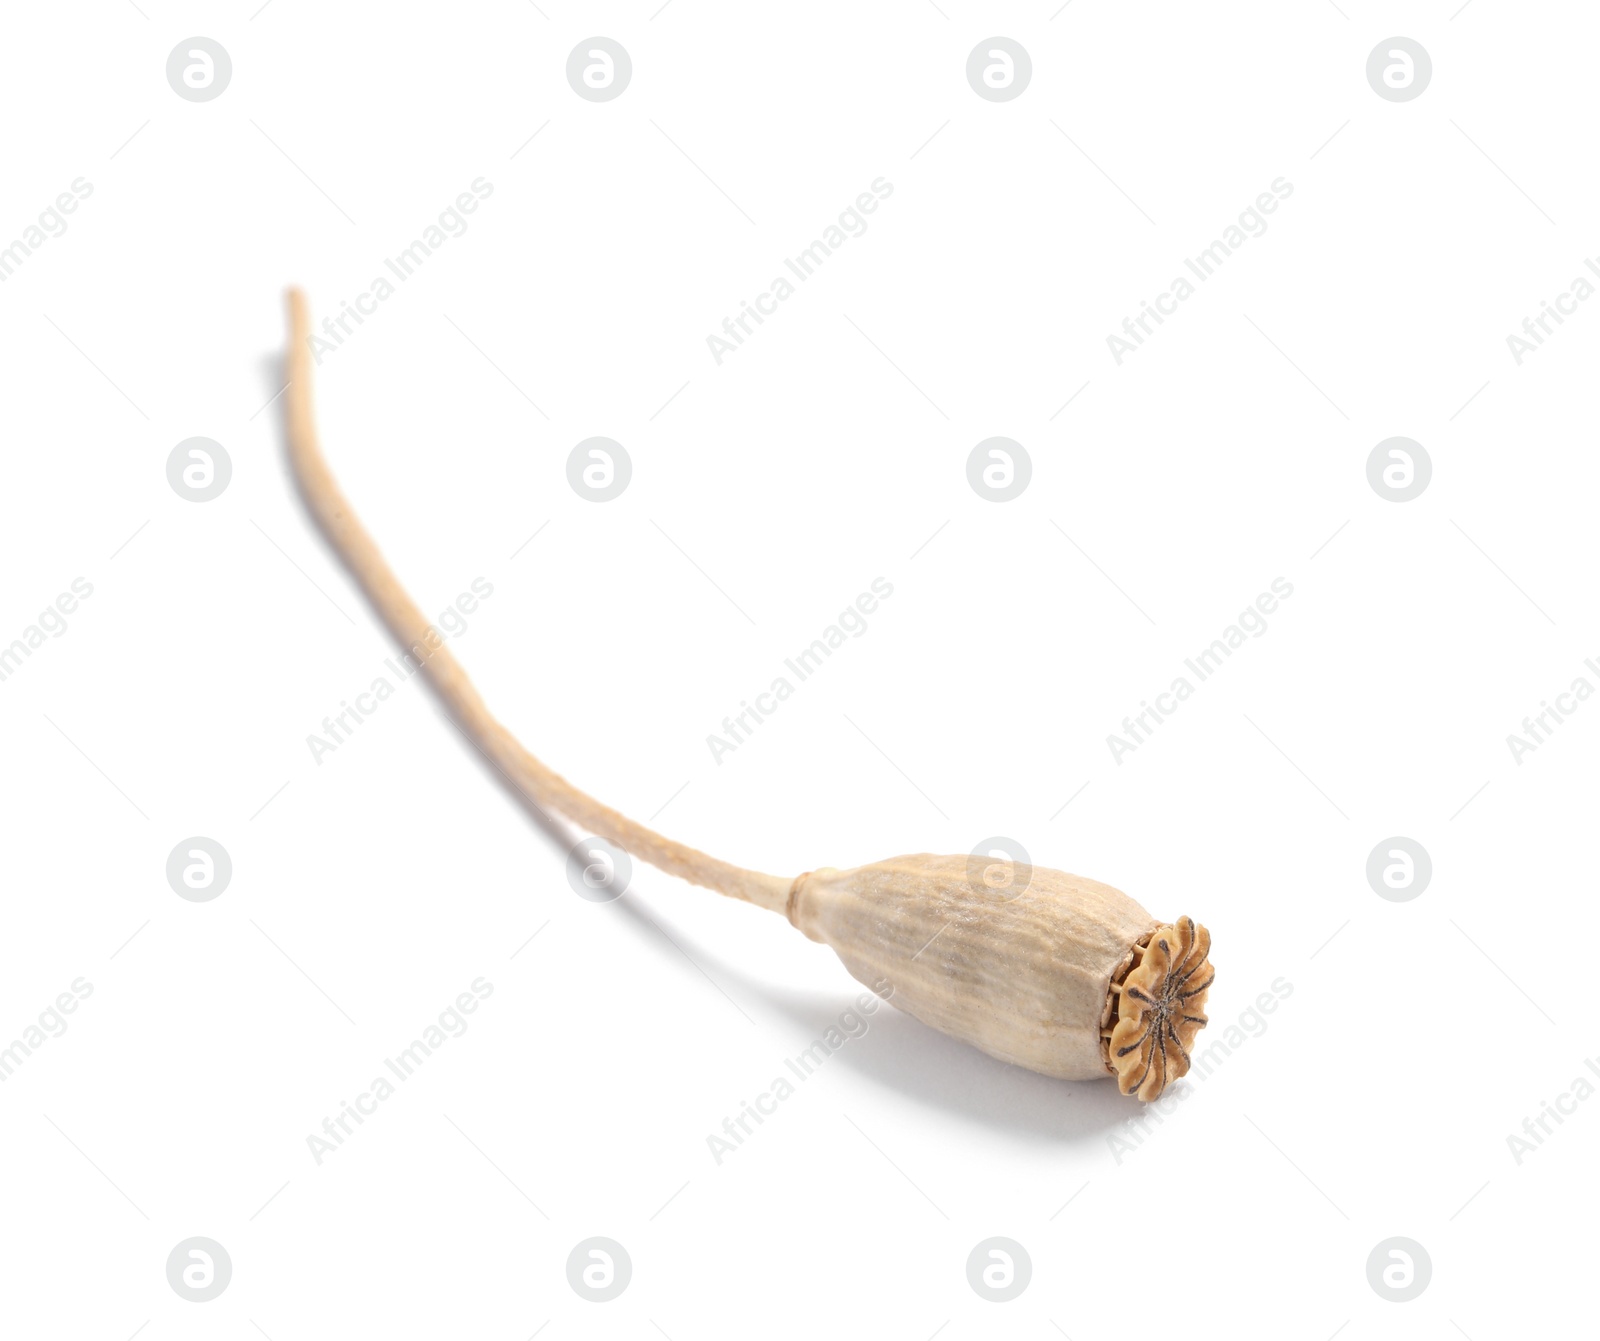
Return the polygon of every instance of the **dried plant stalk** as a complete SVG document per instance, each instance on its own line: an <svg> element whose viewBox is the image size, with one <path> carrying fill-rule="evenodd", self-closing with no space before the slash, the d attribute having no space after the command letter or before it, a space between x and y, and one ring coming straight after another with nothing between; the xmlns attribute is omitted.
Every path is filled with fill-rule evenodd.
<svg viewBox="0 0 1600 1341"><path fill-rule="evenodd" d="M582 792L530 754L488 709L453 654L401 585L328 471L316 434L311 397L310 318L304 294L290 290L286 407L289 453L298 485L310 510L392 634L417 655L429 680L464 733L539 812L557 812L576 825L672 875L784 915L807 936L832 947L850 973L917 1018L1002 1060L1073 1081L1115 1075L1121 1091L1149 1102L1186 1071L1211 979L1208 933L1186 917L1165 926L1125 893L1091 880L1035 867L1023 888L992 889L968 857L910 855L849 870L819 869L792 879L743 868L659 835Z"/></svg>

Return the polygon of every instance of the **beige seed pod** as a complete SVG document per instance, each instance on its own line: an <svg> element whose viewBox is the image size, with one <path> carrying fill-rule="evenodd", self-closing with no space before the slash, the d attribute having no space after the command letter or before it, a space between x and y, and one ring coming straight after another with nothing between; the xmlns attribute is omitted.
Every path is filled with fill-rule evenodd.
<svg viewBox="0 0 1600 1341"><path fill-rule="evenodd" d="M795 880L786 907L788 918L809 937L832 947L853 977L884 992L893 1003L924 1022L1003 1060L1055 1077L1080 1081L1115 1073L1123 1091L1150 1101L1189 1069L1188 1046L1205 1021L1203 1006L1210 983L1209 936L1186 918L1164 927L1132 898L1106 884L1051 870L1001 862L998 882L987 859L917 854L847 870L816 870Z"/></svg>
<svg viewBox="0 0 1600 1341"><path fill-rule="evenodd" d="M1205 1020L1203 1008L1211 980L1208 933L1185 917L1163 925L1128 895L1098 882L1020 863L991 863L987 857L905 856L849 870L817 869L793 879L739 867L662 836L586 795L529 753L491 713L441 636L410 598L335 483L321 452L312 415L309 312L303 295L291 290L285 414L291 465L306 504L391 632L417 661L459 727L537 812L557 811L578 826L673 875L781 914L809 937L832 947L850 973L917 1018L996 1057L1053 1077L1078 1081L1115 1075L1122 1092L1150 1101L1189 1069L1189 1048Z"/></svg>

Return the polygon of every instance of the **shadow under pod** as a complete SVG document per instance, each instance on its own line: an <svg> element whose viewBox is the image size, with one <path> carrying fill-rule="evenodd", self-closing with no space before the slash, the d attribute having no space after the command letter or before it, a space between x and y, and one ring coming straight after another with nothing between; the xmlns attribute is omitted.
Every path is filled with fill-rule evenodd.
<svg viewBox="0 0 1600 1341"><path fill-rule="evenodd" d="M856 998L868 990L853 980L831 952L818 945L818 960L832 976L828 993L799 993L774 985L710 952L669 922L670 934L682 955L661 940L653 923L665 920L654 907L647 914L631 894L611 905L678 960L687 955L732 996L743 1001L760 1000L786 1022L787 1043L774 1039L773 1074L793 1077L784 1060L797 1058L850 1010L866 1021L866 1030L846 1039L812 1071L817 1076L837 1067L917 1102L993 1130L1055 1146L1091 1141L1143 1111L1143 1103L1120 1094L1111 1078L1086 1082L1057 1080L999 1060L926 1025L887 1002L866 1018L855 1007Z"/></svg>

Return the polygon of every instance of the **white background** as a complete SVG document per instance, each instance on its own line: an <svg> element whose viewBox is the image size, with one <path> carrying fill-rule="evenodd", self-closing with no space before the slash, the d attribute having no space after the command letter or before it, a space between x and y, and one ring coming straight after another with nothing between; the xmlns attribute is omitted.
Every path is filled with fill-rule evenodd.
<svg viewBox="0 0 1600 1341"><path fill-rule="evenodd" d="M1578 3L989 4L728 4L214 5L88 0L8 8L0 71L6 146L0 237L14 239L78 176L94 193L0 288L6 434L0 641L9 642L79 576L94 593L0 688L6 857L0 1035L15 1039L80 976L94 992L0 1087L5 1332L48 1337L649 1336L1111 1337L1178 1323L1203 1336L1493 1338L1590 1325L1587 1240L1600 1103L1584 1103L1518 1164L1506 1141L1597 1054L1588 948L1597 707L1587 704L1519 765L1505 739L1600 654L1593 600L1593 373L1600 312L1584 307L1518 367L1505 342L1600 249L1592 157L1594 16ZM640 868L619 903L583 903L566 883L563 844L533 823L414 681L318 764L306 741L395 651L292 493L279 420L284 286L303 284L319 318L352 299L479 176L494 194L316 373L330 464L421 606L441 610L476 577L494 586L454 648L498 714L549 764L624 811L725 858L780 874L1016 837L1039 863L1113 882L1161 916L1196 915L1215 935L1212 1042L1280 978L1293 992L1157 1125L1107 1083L1064 1084L1005 1066L885 1009L719 1166L706 1143L860 992L831 955L774 917ZM705 739L879 576L894 596L746 745L715 763ZM306 1140L480 975L495 989L461 1034L318 1166ZM1145 745L1116 763L1105 739L1280 576L1295 594ZM716 365L705 340L880 176L893 196L738 352ZM1247 244L1121 367L1105 341L1280 176L1294 193ZM635 476L614 503L581 500L564 475L572 445L597 433L625 444ZM165 82L168 51L202 33L232 54L233 82L215 102L184 102ZM1398 33L1432 53L1433 83L1415 102L1385 102L1366 83L1367 53ZM566 83L566 54L594 33L628 48L633 82L614 102L585 102ZM968 52L997 32L1031 52L1032 84L1013 102L983 101L964 78ZM971 447L1000 434L1026 446L1034 479L1014 503L985 502L965 480ZM233 881L214 902L183 902L166 884L167 853L192 834L227 848ZM587 1303L566 1282L567 1253L594 1234L625 1245L634 1276L614 1303ZM234 477L215 502L188 503L166 483L167 454L195 434L224 444ZM1387 502L1366 481L1367 454L1394 434L1425 444L1434 478L1415 502ZM1367 854L1393 834L1427 848L1433 881L1410 903L1380 900L1366 881ZM1367 1254L1391 1235L1423 1244L1434 1273L1420 1299L1396 1305L1367 1284ZM213 1303L180 1300L163 1264L193 1234L226 1246L234 1278ZM1027 1248L1032 1284L1006 1305L968 1287L967 1254L995 1234Z"/></svg>

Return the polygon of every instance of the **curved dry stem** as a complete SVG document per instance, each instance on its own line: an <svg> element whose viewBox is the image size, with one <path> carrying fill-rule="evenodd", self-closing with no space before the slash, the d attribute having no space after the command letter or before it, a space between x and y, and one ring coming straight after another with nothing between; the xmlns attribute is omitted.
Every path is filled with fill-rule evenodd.
<svg viewBox="0 0 1600 1341"><path fill-rule="evenodd" d="M529 753L491 713L440 635L411 599L339 489L322 455L313 419L309 312L304 294L292 288L289 292L290 340L286 361L288 387L285 400L290 460L301 494L327 537L356 578L391 634L417 659L459 726L533 806L562 814L577 825L672 875L782 914L792 879L744 869L663 837L580 791Z"/></svg>

